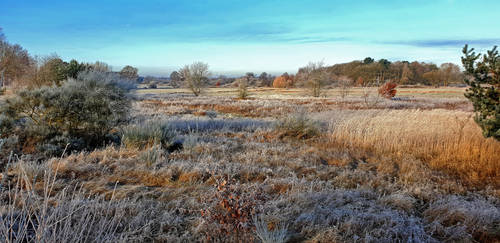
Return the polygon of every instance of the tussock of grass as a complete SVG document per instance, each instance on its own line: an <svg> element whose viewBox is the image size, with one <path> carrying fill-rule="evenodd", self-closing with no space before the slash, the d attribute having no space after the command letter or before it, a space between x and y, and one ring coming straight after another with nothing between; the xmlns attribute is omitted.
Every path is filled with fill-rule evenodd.
<svg viewBox="0 0 500 243"><path fill-rule="evenodd" d="M286 137L291 137L299 139L306 139L314 137L320 134L319 124L315 121L308 118L305 113L297 113L299 114L289 116L277 122L275 128L279 134L279 137L283 138Z"/></svg>
<svg viewBox="0 0 500 243"><path fill-rule="evenodd" d="M122 129L122 142L126 147L142 149L143 148L148 148L158 144L164 147L168 147L172 141L175 135L170 129L166 122L158 121L154 121L152 122L148 122L144 124L139 124L127 126Z"/></svg>
<svg viewBox="0 0 500 243"><path fill-rule="evenodd" d="M429 232L437 239L449 241L471 241L478 240L484 242L492 242L500 236L500 212L499 207L481 198L467 198L459 196L447 196L430 204L423 214L425 219L428 223L427 227Z"/></svg>

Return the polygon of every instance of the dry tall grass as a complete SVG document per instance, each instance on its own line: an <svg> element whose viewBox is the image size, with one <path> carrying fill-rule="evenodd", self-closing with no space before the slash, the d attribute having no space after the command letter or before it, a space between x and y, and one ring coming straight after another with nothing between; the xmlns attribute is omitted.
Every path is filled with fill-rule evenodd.
<svg viewBox="0 0 500 243"><path fill-rule="evenodd" d="M498 178L499 143L483 138L468 109L462 109L461 100L440 99L402 100L385 100L372 109L367 109L360 98L347 97L342 103L329 99L268 99L237 100L230 98L180 96L176 94L154 101L150 100L136 102L132 115L132 124L123 128L123 146L113 146L41 161L26 155L13 159L0 173L0 242L25 242L34 239L43 242L206 242L210 239L218 239L222 242L251 241L286 242L498 242L500 238L500 184L484 187L469 186L456 176L443 173L442 169L483 185ZM229 225L206 215L207 210L218 213L221 200L224 205L252 204L253 214ZM159 145L163 137L154 121L162 121L182 145L182 149L170 150ZM221 177L232 181L230 192L216 200L209 200L220 192L218 181ZM225 235L215 229L233 228L239 225L247 225L245 234L235 231ZM281 138L277 135L292 135L300 137L313 127L315 132L307 139ZM303 111L304 117L296 120L290 113ZM13 154L4 147L3 154ZM461 109L461 112L440 109ZM231 206L229 212L239 208Z"/></svg>
<svg viewBox="0 0 500 243"><path fill-rule="evenodd" d="M132 230L127 223L122 221L126 213L125 208L128 201L102 200L104 198L87 196L80 188L65 188L59 192L56 192L55 184L57 176L57 169L55 172L29 162L20 161L15 165L20 172L14 179L16 183L7 187L7 191L1 196L6 202L0 208L0 242L7 242L122 242L126 241L125 235L118 234L122 230L128 231ZM41 175L41 179L36 177Z"/></svg>
<svg viewBox="0 0 500 243"><path fill-rule="evenodd" d="M333 119L331 123L331 141L337 145L351 149L360 149L378 154L389 154L398 156L405 155L411 155L429 164L432 168L441 169L454 173L471 182L484 184L484 183L500 185L500 142L490 139L485 139L481 134L480 128L474 123L471 113L458 111L438 110L366 110L361 112L354 111Z"/></svg>

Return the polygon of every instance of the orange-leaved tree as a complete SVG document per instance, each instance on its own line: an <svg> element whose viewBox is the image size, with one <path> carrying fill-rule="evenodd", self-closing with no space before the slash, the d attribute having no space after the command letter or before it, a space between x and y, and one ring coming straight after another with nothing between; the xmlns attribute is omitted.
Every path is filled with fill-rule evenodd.
<svg viewBox="0 0 500 243"><path fill-rule="evenodd" d="M282 75L275 78L275 79L273 82L273 87L276 88L288 88L293 87L294 83L294 77L293 75L289 75L285 73L285 74Z"/></svg>

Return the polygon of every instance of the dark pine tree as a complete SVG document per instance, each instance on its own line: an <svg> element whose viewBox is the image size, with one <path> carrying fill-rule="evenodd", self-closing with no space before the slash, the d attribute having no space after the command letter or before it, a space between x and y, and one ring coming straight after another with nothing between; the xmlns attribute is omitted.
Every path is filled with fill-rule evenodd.
<svg viewBox="0 0 500 243"><path fill-rule="evenodd" d="M469 49L468 45L464 45L463 52L462 62L465 69L466 78L465 79L465 83L470 86L464 95L473 103L474 110L476 113L475 121L482 128L484 137L492 137L500 141L500 58L496 46L484 55L474 53L474 48Z"/></svg>

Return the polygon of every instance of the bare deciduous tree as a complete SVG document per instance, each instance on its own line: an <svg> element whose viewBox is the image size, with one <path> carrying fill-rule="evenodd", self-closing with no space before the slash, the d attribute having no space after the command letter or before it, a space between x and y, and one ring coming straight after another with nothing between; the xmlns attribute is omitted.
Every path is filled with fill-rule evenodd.
<svg viewBox="0 0 500 243"><path fill-rule="evenodd" d="M0 29L0 81L2 86L13 84L15 83L18 84L20 79L24 77L32 71L34 65L34 61L33 59L24 48L17 44L11 44L5 40L5 35L4 36Z"/></svg>
<svg viewBox="0 0 500 243"><path fill-rule="evenodd" d="M0 30L0 63L3 63L3 59L5 58L6 48L7 43L5 41L5 36L3 33L1 27ZM0 89L4 87L4 76L5 68L1 67L0 68Z"/></svg>
<svg viewBox="0 0 500 243"><path fill-rule="evenodd" d="M338 83L337 83L339 90L340 95L342 99L344 99L349 95L351 87L353 86L353 82L349 77L345 76L342 76L338 78Z"/></svg>
<svg viewBox="0 0 500 243"><path fill-rule="evenodd" d="M362 92L362 96L364 103L367 108L374 108L377 104L381 102L382 100L377 91L372 88L368 86L364 86Z"/></svg>
<svg viewBox="0 0 500 243"><path fill-rule="evenodd" d="M201 62L194 62L193 64L184 66L179 72L184 79L188 88L192 91L195 96L199 96L205 87L208 81L208 77L210 74L208 67L208 64Z"/></svg>
<svg viewBox="0 0 500 243"><path fill-rule="evenodd" d="M104 62L96 61L95 63L90 65L90 69L97 72L109 72L113 69L108 64Z"/></svg>
<svg viewBox="0 0 500 243"><path fill-rule="evenodd" d="M246 99L250 95L248 91L248 81L250 78L248 75L239 79L238 80L238 98L242 99Z"/></svg>
<svg viewBox="0 0 500 243"><path fill-rule="evenodd" d="M306 79L312 96L316 97L320 96L326 82L328 78L328 76L324 67L324 65L323 61L318 61L320 62L311 62L304 68L303 69L304 75Z"/></svg>

